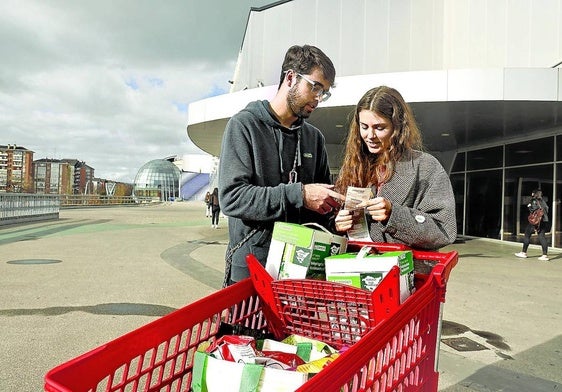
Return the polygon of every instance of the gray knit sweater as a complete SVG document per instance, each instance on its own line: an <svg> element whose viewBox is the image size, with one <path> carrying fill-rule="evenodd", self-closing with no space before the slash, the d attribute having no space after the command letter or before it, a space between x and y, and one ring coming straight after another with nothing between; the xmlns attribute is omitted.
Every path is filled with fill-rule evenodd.
<svg viewBox="0 0 562 392"><path fill-rule="evenodd" d="M392 212L386 224L369 220L370 226L370 236L373 241L379 242L402 243L416 249L424 249L435 250L449 244L453 243L456 238L457 232L454 195L449 177L435 157L429 154L418 151L414 151L396 164L395 172L390 181L381 187L379 194L392 202Z"/></svg>

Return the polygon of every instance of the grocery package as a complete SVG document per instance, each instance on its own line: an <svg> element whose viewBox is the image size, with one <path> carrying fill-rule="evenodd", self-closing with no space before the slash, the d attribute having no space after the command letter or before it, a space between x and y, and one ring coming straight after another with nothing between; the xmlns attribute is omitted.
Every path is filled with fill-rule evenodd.
<svg viewBox="0 0 562 392"><path fill-rule="evenodd" d="M195 354L193 372L192 388L193 392L237 390L243 392L256 392L291 391L297 389L311 377L337 358L339 353L328 345L308 338L292 335L282 341L276 341L271 339L257 340L250 336L236 335L226 335L221 337L213 344L204 348L200 347Z"/></svg>
<svg viewBox="0 0 562 392"><path fill-rule="evenodd" d="M238 363L217 359L206 353L202 352L196 352L193 370L192 389L193 392L222 392L227 391L254 392L293 391L297 389L308 380L308 374L289 370L283 370L250 363Z"/></svg>
<svg viewBox="0 0 562 392"><path fill-rule="evenodd" d="M283 222L275 222L271 243L266 263L266 271L275 279L302 279L306 278L324 280L325 276L324 259L329 256L346 252L347 242L346 237L336 235L331 233L321 226L313 224L302 225Z"/></svg>
<svg viewBox="0 0 562 392"><path fill-rule="evenodd" d="M400 267L400 303L404 302L414 291L414 267L413 254L411 250L391 251L378 254L370 254L370 247L364 247L358 252L347 253L328 257L325 260L326 280L346 284L371 291L373 292L394 265Z"/></svg>

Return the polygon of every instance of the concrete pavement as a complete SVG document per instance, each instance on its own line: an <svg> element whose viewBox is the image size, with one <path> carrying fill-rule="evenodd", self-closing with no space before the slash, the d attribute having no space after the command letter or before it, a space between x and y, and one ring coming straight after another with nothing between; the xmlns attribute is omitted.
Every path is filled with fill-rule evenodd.
<svg viewBox="0 0 562 392"><path fill-rule="evenodd" d="M227 231L225 218L221 218L219 229L212 229L202 202L176 202L164 205L62 210L58 221L39 222L0 228L0 391L42 391L44 374L55 366L215 291L221 287ZM449 280L443 318L443 330L439 364L440 376L440 391L562 391L562 282L562 255L551 252L552 262L538 262L539 250L532 245L528 253L534 257L524 260L512 256L522 245L481 239L471 239L454 244L442 250L458 250L460 258Z"/></svg>

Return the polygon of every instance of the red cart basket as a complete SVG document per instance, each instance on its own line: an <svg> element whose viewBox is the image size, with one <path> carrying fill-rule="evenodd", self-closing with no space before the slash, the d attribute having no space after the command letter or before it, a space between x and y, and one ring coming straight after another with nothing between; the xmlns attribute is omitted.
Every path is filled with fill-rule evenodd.
<svg viewBox="0 0 562 392"><path fill-rule="evenodd" d="M216 292L77 357L50 370L45 377L45 391L52 392L104 391L108 392L151 391L190 391L194 354L201 343L212 343L219 337L225 324L271 333L280 338L289 334L298 334L321 340L338 348L349 346L338 358L300 387L299 391L437 391L438 377L437 366L442 308L448 276L458 260L458 252L440 253L414 250L416 291L402 304L398 304L398 269L394 268L373 293L341 284L308 280L272 280L253 256L247 256L252 277ZM407 248L397 245L366 243L351 243L348 249L368 245L381 252Z"/></svg>

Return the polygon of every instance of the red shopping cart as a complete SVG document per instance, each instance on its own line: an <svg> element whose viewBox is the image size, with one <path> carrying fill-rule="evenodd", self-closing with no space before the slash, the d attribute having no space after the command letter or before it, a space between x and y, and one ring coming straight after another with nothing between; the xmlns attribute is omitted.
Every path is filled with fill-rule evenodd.
<svg viewBox="0 0 562 392"><path fill-rule="evenodd" d="M45 375L45 392L116 391L189 391L191 386L194 354L201 344L215 342L225 324L242 326L250 330L273 333L277 337L293 333L319 339L337 348L349 346L338 358L300 387L299 391L436 391L438 380L437 364L442 307L448 277L458 258L457 252L442 253L414 251L416 291L402 304L398 304L398 278L390 274L373 293L336 283L305 280L285 280L275 281L263 275L264 269L251 254L247 257L252 277L212 294L92 350L52 369ZM390 244L356 243L349 247L368 245L381 252L405 248Z"/></svg>

